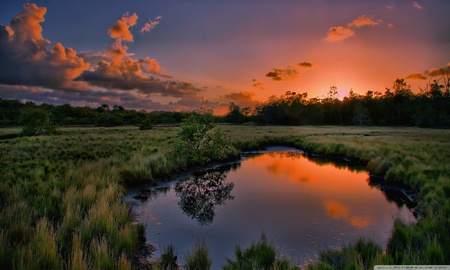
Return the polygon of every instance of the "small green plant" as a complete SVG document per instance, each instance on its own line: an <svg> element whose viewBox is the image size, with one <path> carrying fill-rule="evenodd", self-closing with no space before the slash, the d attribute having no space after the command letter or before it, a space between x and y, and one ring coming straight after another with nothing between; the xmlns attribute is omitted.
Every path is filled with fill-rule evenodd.
<svg viewBox="0 0 450 270"><path fill-rule="evenodd" d="M208 249L204 241L200 241L193 249L193 250L188 252L185 256L185 266L186 270L206 270L210 269L211 263L211 259L209 258Z"/></svg>
<svg viewBox="0 0 450 270"><path fill-rule="evenodd" d="M236 259L237 260L227 259L227 264L222 268L225 270L246 270L259 269L263 270L276 269L300 269L290 265L289 261L281 258L277 258L275 249L271 246L266 236L263 233L260 238L257 242L252 244L249 248L243 250L238 246L235 251Z"/></svg>
<svg viewBox="0 0 450 270"><path fill-rule="evenodd" d="M169 245L163 249L163 252L160 258L152 263L151 268L153 270L175 270L179 269L179 264L178 266L177 260L178 256L176 254L174 245Z"/></svg>

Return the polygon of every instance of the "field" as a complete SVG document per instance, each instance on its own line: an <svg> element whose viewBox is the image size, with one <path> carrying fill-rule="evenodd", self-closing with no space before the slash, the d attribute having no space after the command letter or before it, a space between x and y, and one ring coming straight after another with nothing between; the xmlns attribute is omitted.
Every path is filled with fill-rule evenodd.
<svg viewBox="0 0 450 270"><path fill-rule="evenodd" d="M105 128L73 128L62 128L60 135L50 136L24 137L0 140L0 269L128 269L135 265L135 257L142 243L143 226L133 223L128 203L123 202L122 197L128 185L157 181L158 177L189 168L188 160L173 155L173 145L177 140L178 127L155 127L150 130L142 131L135 127ZM330 156L345 157L363 162L370 172L384 176L386 181L398 182L411 186L417 191L419 207L419 222L415 225L407 225L397 222L385 253L379 251L367 255L368 244L358 250L358 245L337 250L324 251L320 256L320 262L309 267L315 269L340 268L356 261L356 266L368 269L375 264L450 264L450 129L422 129L414 128L307 126L289 127L220 125L221 129L229 136L234 146L240 150L256 149L269 145L282 145L293 146L311 152ZM19 129L0 129L0 135L18 133Z"/></svg>

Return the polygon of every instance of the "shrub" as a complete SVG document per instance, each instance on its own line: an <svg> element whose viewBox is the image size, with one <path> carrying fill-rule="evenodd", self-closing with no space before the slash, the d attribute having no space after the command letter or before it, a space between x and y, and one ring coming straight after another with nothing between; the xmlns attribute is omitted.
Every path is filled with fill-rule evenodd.
<svg viewBox="0 0 450 270"><path fill-rule="evenodd" d="M194 247L192 251L188 252L185 257L185 268L188 270L205 270L210 269L211 263L211 259L209 258L208 249L206 246L204 241L200 242Z"/></svg>
<svg viewBox="0 0 450 270"><path fill-rule="evenodd" d="M23 126L22 133L27 136L43 135L47 135L56 134L58 131L57 127L54 123L51 118L51 114L47 111L40 109L34 108L30 108L23 111L21 117L21 122Z"/></svg>
<svg viewBox="0 0 450 270"><path fill-rule="evenodd" d="M214 127L213 122L214 118L211 112L208 111L204 112L193 112L182 122L180 131L178 134L179 142L175 143L174 149L177 154L185 157L190 163L195 164L202 165L212 161L220 161L228 159L233 156L237 156L238 152L232 145L227 136L219 129Z"/></svg>
<svg viewBox="0 0 450 270"><path fill-rule="evenodd" d="M139 130L149 130L153 129L152 122L151 124L151 119L149 118L145 118L147 119L144 119L141 123L139 127Z"/></svg>

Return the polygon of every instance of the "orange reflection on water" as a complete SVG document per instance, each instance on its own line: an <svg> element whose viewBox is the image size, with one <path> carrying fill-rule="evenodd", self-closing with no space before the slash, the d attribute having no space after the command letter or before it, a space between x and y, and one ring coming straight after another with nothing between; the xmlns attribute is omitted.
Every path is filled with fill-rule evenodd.
<svg viewBox="0 0 450 270"><path fill-rule="evenodd" d="M294 192L295 189L300 190L310 198L310 203L314 202L319 203L327 216L334 219L341 220L355 228L365 228L373 224L372 220L387 218L382 216L374 217L374 213L367 215L371 208L378 204L386 203L384 197L379 190L368 187L367 180L368 176L366 172L351 171L349 168L338 168L332 164L321 164L313 162L305 157L300 153L291 152L266 154L252 159L258 166L264 168L273 175L282 179L287 179L290 181L277 181L277 185L284 186L283 190L287 192Z"/></svg>
<svg viewBox="0 0 450 270"><path fill-rule="evenodd" d="M325 202L325 204L326 214L332 218L339 219L343 220L352 226L356 228L364 228L368 226L369 226L370 222L368 217L359 216L359 215L352 214L350 208L338 202L334 201L329 201Z"/></svg>

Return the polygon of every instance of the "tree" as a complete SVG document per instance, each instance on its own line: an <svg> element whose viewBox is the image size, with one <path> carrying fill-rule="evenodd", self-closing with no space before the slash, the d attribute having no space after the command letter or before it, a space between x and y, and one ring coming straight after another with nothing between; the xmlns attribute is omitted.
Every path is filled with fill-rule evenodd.
<svg viewBox="0 0 450 270"><path fill-rule="evenodd" d="M243 122L244 120L244 116L242 112L241 113L241 108L233 102L231 102L229 106L229 111L226 116L226 121L230 123L239 124Z"/></svg>
<svg viewBox="0 0 450 270"><path fill-rule="evenodd" d="M29 136L42 135L47 135L56 134L58 131L57 127L54 123L51 118L51 114L47 111L42 109L36 108L26 108L22 113L21 122L23 125L22 134Z"/></svg>
<svg viewBox="0 0 450 270"><path fill-rule="evenodd" d="M151 124L151 119L152 118L148 117L144 119L141 123L139 127L139 130L149 130L153 129L152 122Z"/></svg>
<svg viewBox="0 0 450 270"><path fill-rule="evenodd" d="M371 125L372 121L372 120L370 117L369 112L367 108L362 106L363 105L359 105L354 109L353 113L353 117L352 119L354 124L357 125Z"/></svg>
<svg viewBox="0 0 450 270"><path fill-rule="evenodd" d="M192 112L181 124L181 129L178 135L179 141L174 146L174 150L180 155L186 158L191 164L205 164L211 161L220 161L228 159L237 153L237 151L231 144L228 137L224 134L222 130L218 128L214 128L214 118L211 111L198 111L196 112Z"/></svg>

